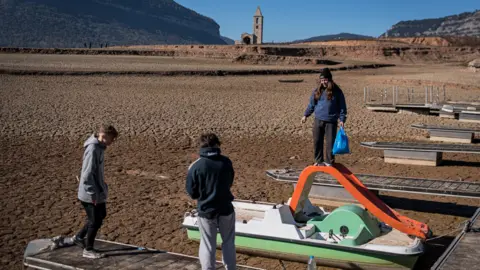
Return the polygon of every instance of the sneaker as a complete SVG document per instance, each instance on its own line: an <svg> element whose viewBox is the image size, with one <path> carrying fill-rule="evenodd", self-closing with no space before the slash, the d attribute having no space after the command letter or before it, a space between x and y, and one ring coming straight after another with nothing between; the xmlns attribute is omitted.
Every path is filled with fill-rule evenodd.
<svg viewBox="0 0 480 270"><path fill-rule="evenodd" d="M326 166L330 167L333 165L331 163L323 162L323 165Z"/></svg>
<svg viewBox="0 0 480 270"><path fill-rule="evenodd" d="M319 162L316 162L312 165L315 166L323 166L324 165L323 162L317 163Z"/></svg>
<svg viewBox="0 0 480 270"><path fill-rule="evenodd" d="M88 250L84 249L83 252L83 256L84 258L95 259L99 259L105 257L105 255L94 250Z"/></svg>
<svg viewBox="0 0 480 270"><path fill-rule="evenodd" d="M56 236L51 239L51 242L50 249L53 250L58 248L71 246L73 245L73 241L72 243L71 238L62 236Z"/></svg>
<svg viewBox="0 0 480 270"><path fill-rule="evenodd" d="M80 239L76 236L74 236L71 238L73 243L78 246L82 248L83 250L85 247L85 238L81 239Z"/></svg>

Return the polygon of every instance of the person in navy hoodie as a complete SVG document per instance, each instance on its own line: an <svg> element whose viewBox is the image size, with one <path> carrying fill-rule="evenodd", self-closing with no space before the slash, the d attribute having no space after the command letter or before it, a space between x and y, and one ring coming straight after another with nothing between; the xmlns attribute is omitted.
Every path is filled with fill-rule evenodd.
<svg viewBox="0 0 480 270"><path fill-rule="evenodd" d="M199 251L199 258L203 270L210 270L217 269L216 264L215 255L217 243L217 229L223 241L221 245L224 265L227 270L236 269L235 226L235 212L232 202L235 198L231 192L235 174L231 161L228 157L221 154L219 137L212 133L206 133L201 135L199 139L200 145L200 149L199 158L189 166L186 181L186 190L192 199L197 200L198 221L201 237Z"/></svg>
<svg viewBox="0 0 480 270"><path fill-rule="evenodd" d="M337 125L343 127L346 120L347 112L347 108L345 98L343 93L339 86L333 81L332 74L328 68L323 68L320 73L318 87L314 89L309 101L308 105L301 120L302 123L305 123L307 118L313 113L315 117L313 128L314 150L314 165L321 166L323 165L330 166L335 162L335 157L332 152L334 142L336 137L337 129ZM326 154L324 159L323 147L325 136L326 138Z"/></svg>

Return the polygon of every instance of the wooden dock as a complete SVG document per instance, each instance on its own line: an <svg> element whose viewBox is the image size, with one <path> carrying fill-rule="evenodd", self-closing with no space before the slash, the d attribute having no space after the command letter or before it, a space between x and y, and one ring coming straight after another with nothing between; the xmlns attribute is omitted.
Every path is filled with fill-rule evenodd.
<svg viewBox="0 0 480 270"><path fill-rule="evenodd" d="M82 257L82 249L77 246L62 247L51 250L50 249L42 250L51 243L50 239L39 239L30 242L26 249L23 262L26 269L50 269L54 270L73 269L79 270L84 269L103 269L108 270L119 269L143 269L150 270L157 269L174 270L179 269L196 270L201 268L198 258L159 250L144 248L136 246L103 240L96 239L95 248L100 252L105 254L104 258L92 260L88 259ZM237 269L243 270L260 269L245 266L237 266ZM217 269L224 269L222 262L217 262Z"/></svg>
<svg viewBox="0 0 480 270"><path fill-rule="evenodd" d="M410 126L418 129L428 130L430 140L435 141L439 141L461 143L472 143L476 133L480 133L480 130L476 129L471 129L461 128L446 126L438 126L418 124L414 124Z"/></svg>
<svg viewBox="0 0 480 270"><path fill-rule="evenodd" d="M480 268L480 251L478 243L480 242L480 208L478 208L476 212L465 226L461 233L454 239L447 249L431 268L431 270L471 270Z"/></svg>
<svg viewBox="0 0 480 270"><path fill-rule="evenodd" d="M480 123L480 110L476 110L478 111L461 111L459 114L459 121L466 122L476 123Z"/></svg>
<svg viewBox="0 0 480 270"><path fill-rule="evenodd" d="M403 142L361 142L360 145L369 148L384 150L384 161L387 163L392 163L429 166L438 166L442 161L442 156L443 152L461 153L480 154L480 146L476 145L454 144L435 144L425 143Z"/></svg>

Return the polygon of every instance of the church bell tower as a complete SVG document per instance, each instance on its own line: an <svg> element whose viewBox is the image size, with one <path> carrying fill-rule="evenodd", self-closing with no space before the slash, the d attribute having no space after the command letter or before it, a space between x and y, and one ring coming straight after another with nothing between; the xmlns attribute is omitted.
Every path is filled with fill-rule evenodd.
<svg viewBox="0 0 480 270"><path fill-rule="evenodd" d="M252 44L262 44L263 42L263 26L264 18L261 11L259 6L258 6L254 16L253 19L253 40Z"/></svg>

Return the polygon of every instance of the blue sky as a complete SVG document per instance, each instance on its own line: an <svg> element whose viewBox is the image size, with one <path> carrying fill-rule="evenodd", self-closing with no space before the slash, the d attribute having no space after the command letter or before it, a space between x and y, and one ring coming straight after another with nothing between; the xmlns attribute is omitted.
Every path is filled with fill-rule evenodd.
<svg viewBox="0 0 480 270"><path fill-rule="evenodd" d="M213 18L220 26L221 35L237 40L243 32L252 33L253 14L259 5L264 16L264 42L280 42L308 38L314 36L346 32L378 37L394 24L402 20L409 20L441 17L480 9L480 0L459 0L455 1L437 0L404 0L400 1L382 0L332 0L326 1L316 0L187 0L175 0L176 2L201 14Z"/></svg>

